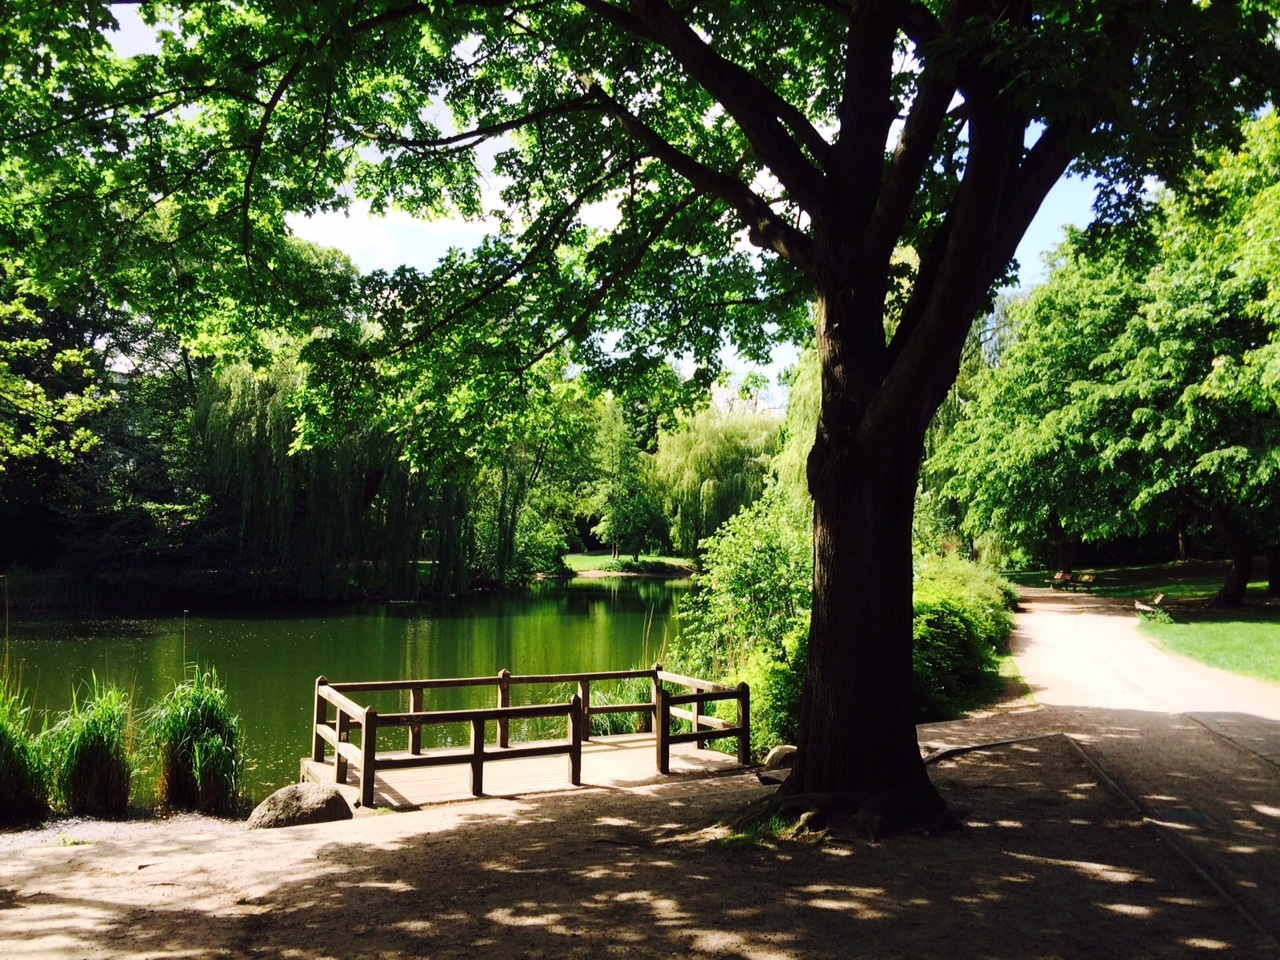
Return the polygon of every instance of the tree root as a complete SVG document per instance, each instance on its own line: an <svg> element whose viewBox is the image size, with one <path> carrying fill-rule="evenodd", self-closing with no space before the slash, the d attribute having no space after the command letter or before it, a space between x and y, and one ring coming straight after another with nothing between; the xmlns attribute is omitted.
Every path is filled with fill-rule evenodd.
<svg viewBox="0 0 1280 960"><path fill-rule="evenodd" d="M785 839L818 841L827 837L874 840L914 832L938 835L960 829L961 823L937 795L915 790L886 790L846 793L774 794L754 802L726 824L735 830L746 833L764 832L763 828L775 821L774 834Z"/></svg>

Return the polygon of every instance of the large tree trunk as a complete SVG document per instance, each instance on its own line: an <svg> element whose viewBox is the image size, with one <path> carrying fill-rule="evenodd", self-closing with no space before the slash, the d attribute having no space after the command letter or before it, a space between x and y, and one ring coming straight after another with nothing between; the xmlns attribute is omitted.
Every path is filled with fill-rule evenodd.
<svg viewBox="0 0 1280 960"><path fill-rule="evenodd" d="M894 814L909 818L939 816L945 810L924 769L916 737L912 652L913 623L911 525L920 448L913 437L904 437L881 463L860 458L828 470L815 490L814 553L814 594L800 738L802 747L788 785L788 791L887 794Z"/></svg>
<svg viewBox="0 0 1280 960"><path fill-rule="evenodd" d="M1222 539L1231 554L1232 564L1225 582L1218 595L1219 602L1227 606L1237 606L1242 603L1252 572L1254 545L1233 520L1225 506L1218 504L1210 510L1210 518L1215 531Z"/></svg>
<svg viewBox="0 0 1280 960"><path fill-rule="evenodd" d="M913 671L913 614L912 521L924 433L933 405L925 398L898 420L890 441L865 446L860 429L873 396L876 379L863 370L853 377L831 332L840 330L826 302L819 325L820 349L823 365L823 396L818 437L809 461L809 486L814 499L814 576L812 613L797 759L784 791L788 794L846 794L866 803L879 824L901 825L944 821L949 815L923 765L916 734Z"/></svg>

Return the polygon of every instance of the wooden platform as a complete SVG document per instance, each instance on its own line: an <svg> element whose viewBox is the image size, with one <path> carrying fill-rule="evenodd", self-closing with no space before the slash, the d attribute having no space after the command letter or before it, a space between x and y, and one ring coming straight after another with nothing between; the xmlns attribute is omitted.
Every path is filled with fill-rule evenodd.
<svg viewBox="0 0 1280 960"><path fill-rule="evenodd" d="M656 742L652 733L593 738L582 747L582 787L628 786L707 776L741 768L735 756L700 748L693 744L673 744L670 748L670 776L659 774L656 768ZM375 777L375 806L379 808L412 809L431 804L471 799L469 765L463 764L381 771ZM566 756L497 760L498 748L491 746L487 748L484 770L485 796L509 797L525 794L572 789ZM301 762L302 779L329 785L335 780L332 757L321 764L305 757ZM359 766L350 762L346 783L337 785L353 805L358 797ZM465 747L457 753L470 754Z"/></svg>

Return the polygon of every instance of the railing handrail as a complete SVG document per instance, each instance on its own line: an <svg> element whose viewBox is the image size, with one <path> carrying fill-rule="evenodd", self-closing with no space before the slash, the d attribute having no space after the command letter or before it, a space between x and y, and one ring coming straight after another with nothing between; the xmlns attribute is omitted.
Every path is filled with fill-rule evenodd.
<svg viewBox="0 0 1280 960"><path fill-rule="evenodd" d="M455 678L440 678L329 683L330 689L347 692L380 692L419 689L440 689L473 686L499 686L502 681L497 675ZM515 685L569 683L583 681L593 682L597 681L654 677L656 671L652 668L615 671L602 671L559 674L507 675L506 682ZM675 675L663 677L677 683L683 680ZM693 681L703 685L707 681Z"/></svg>
<svg viewBox="0 0 1280 960"><path fill-rule="evenodd" d="M673 743L737 737L740 763L747 764L750 750L749 690L745 682L735 687L664 671L660 663L651 668L562 674L514 675L504 669L495 676L331 683L323 676L316 678L312 761L324 763L326 744L334 747L334 774L336 782L344 782L348 760L360 762L360 803L373 806L375 772L379 765L377 738L378 727L409 727L409 756L386 757L380 763L396 767L468 762L472 765L472 793L481 796L484 759L569 753L571 783L581 783L581 744L590 738L589 724L591 713L649 713L657 742L659 772L669 773L669 750ZM569 718L568 741L544 747L509 748L509 721L565 715ZM497 707L423 711L425 689L496 686L499 698ZM429 724L468 723L471 727L471 751L463 756L421 755L421 728ZM590 705L590 684L596 681L648 678L653 700L627 704ZM578 692L567 702L526 705L509 704L511 685L577 683ZM350 698L347 693L408 691L411 703L409 711L383 714ZM737 723L701 714L702 705L736 699L738 711ZM485 751L485 724L497 721L497 753ZM671 734L667 728L672 716L692 721L692 733ZM662 684L681 685L693 693L671 694ZM349 742L355 729L360 730L360 747ZM329 704L336 709L335 720L328 720Z"/></svg>
<svg viewBox="0 0 1280 960"><path fill-rule="evenodd" d="M564 715L572 705L571 700L545 704L523 705L487 708L467 708L451 710L399 713L380 713L378 719L381 726L405 726L469 722L473 720L488 722L504 719L529 719Z"/></svg>

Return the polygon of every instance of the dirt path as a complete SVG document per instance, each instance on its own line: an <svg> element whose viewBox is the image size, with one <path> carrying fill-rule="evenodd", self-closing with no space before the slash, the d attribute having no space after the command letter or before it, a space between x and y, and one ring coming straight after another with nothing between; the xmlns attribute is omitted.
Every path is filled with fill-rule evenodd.
<svg viewBox="0 0 1280 960"><path fill-rule="evenodd" d="M0 835L0 959L195 958L587 957L666 958L952 958L1078 960L1201 957L1280 957L1275 942L1220 895L1215 883L1237 896L1247 881L1275 900L1276 769L1164 705L1123 699L1137 694L1118 686L1119 702L1076 704L1066 682L1073 668L1090 669L1101 654L1085 650L1096 641L1109 657L1124 633L1122 619L1047 598L1019 617L1018 652L1046 707L1005 710L960 723L922 728L926 741L973 742L1008 736L1040 738L959 756L933 766L935 781L967 827L946 837L907 836L876 844L854 839L755 846L732 842L714 820L766 792L751 773L619 790L592 790L447 805L411 814L371 814L346 823L249 833L241 824L195 818L132 824L64 823L40 832ZM1165 837L1186 831L1182 846L1239 861L1235 885L1205 879ZM1156 827L1109 785L1108 776L1146 809L1167 804L1168 827Z"/></svg>
<svg viewBox="0 0 1280 960"><path fill-rule="evenodd" d="M1272 937L1280 938L1280 687L1227 673L1160 650L1139 633L1131 603L1043 590L1027 590L1014 638L1015 659L1042 709L1032 716L993 717L984 724L989 733L1061 730L1067 733L1162 835L1245 909ZM973 724L936 726L925 736L943 744L973 735Z"/></svg>

